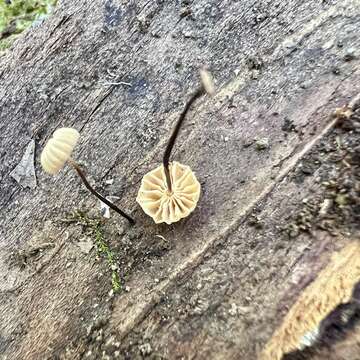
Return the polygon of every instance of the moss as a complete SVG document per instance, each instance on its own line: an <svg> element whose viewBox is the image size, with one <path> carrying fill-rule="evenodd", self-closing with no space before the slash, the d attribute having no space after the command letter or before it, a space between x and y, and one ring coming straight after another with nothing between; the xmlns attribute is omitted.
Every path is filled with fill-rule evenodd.
<svg viewBox="0 0 360 360"><path fill-rule="evenodd" d="M103 220L99 218L92 218L88 217L86 213L79 210L77 210L62 220L62 222L71 223L75 223L81 225L85 228L88 235L93 236L94 238L98 253L101 257L105 259L110 272L111 272L111 282L114 293L118 292L122 289L119 274L118 275L117 257L106 241L104 235Z"/></svg>
<svg viewBox="0 0 360 360"><path fill-rule="evenodd" d="M4 51L10 47L11 43L12 42L8 39L3 39L5 40L0 40L0 53Z"/></svg>
<svg viewBox="0 0 360 360"><path fill-rule="evenodd" d="M94 230L95 234L95 238L98 251L99 254L103 256L106 260L109 268L111 272L111 278L112 288L115 293L121 290L120 278L117 271L116 256L105 241L104 238L102 226L100 220L96 225Z"/></svg>
<svg viewBox="0 0 360 360"><path fill-rule="evenodd" d="M0 0L0 52L6 50L21 32L31 26L35 21L39 21L49 13L57 3L57 0Z"/></svg>

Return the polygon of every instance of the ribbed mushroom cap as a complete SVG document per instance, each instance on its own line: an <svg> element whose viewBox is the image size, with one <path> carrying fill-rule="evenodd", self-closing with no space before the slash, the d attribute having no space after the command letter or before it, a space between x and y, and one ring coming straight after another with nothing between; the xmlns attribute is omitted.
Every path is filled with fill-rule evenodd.
<svg viewBox="0 0 360 360"><path fill-rule="evenodd" d="M153 218L156 224L164 222L170 224L178 221L183 218L187 217L195 208L199 199L201 187L190 167L186 166L174 161L169 166L172 188L171 192L168 191L165 173L162 165L149 172L143 177L136 201L138 202L146 214Z"/></svg>
<svg viewBox="0 0 360 360"><path fill-rule="evenodd" d="M65 162L69 159L74 148L78 140L80 135L78 131L72 128L58 128L53 134L52 138L48 141L43 150L41 154L41 164L44 171L50 174L55 174L64 166Z"/></svg>

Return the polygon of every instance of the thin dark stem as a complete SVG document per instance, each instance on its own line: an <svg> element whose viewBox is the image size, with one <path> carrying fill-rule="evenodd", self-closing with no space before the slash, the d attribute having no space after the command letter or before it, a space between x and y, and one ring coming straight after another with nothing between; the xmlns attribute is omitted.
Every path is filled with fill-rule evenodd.
<svg viewBox="0 0 360 360"><path fill-rule="evenodd" d="M135 220L120 209L114 204L108 200L100 194L94 189L92 187L87 180L84 173L83 172L80 167L76 162L72 160L67 160L70 164L76 171L80 177L86 188L94 195L113 210L115 211L125 218L129 221L131 225L135 225Z"/></svg>
<svg viewBox="0 0 360 360"><path fill-rule="evenodd" d="M182 124L192 104L200 97L205 94L205 89L201 86L191 97L185 106L177 122L169 140L163 157L163 163L166 179L168 190L171 191L172 187L170 174L169 167L169 161L171 153L178 135Z"/></svg>

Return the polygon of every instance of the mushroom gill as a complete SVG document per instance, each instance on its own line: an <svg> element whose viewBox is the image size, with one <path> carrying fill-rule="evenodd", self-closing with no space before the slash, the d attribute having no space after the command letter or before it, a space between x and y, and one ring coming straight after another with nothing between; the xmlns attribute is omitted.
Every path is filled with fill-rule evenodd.
<svg viewBox="0 0 360 360"><path fill-rule="evenodd" d="M183 218L187 217L195 208L199 199L201 186L189 166L183 165L175 161L169 164L170 175L171 179L172 187L169 192L163 164L149 172L143 177L140 189L136 200L140 205L146 214L153 218L156 224L164 222L170 224L178 221Z"/></svg>

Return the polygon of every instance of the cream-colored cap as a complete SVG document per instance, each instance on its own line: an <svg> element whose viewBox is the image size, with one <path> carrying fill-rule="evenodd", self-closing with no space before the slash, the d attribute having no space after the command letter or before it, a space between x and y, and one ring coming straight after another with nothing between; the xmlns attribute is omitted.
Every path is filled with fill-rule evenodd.
<svg viewBox="0 0 360 360"><path fill-rule="evenodd" d="M138 202L146 214L153 218L156 224L164 222L170 224L178 221L183 218L187 217L195 208L199 199L201 186L189 166L186 166L174 161L169 166L172 188L171 192L168 191L165 173L162 165L149 172L143 177L136 201Z"/></svg>
<svg viewBox="0 0 360 360"><path fill-rule="evenodd" d="M215 87L213 78L210 72L203 68L204 69L200 69L200 76L201 82L205 90L208 95L213 96L215 93Z"/></svg>
<svg viewBox="0 0 360 360"><path fill-rule="evenodd" d="M41 154L41 164L44 171L50 174L55 174L64 166L65 162L69 159L74 148L78 140L80 135L78 131L72 128L58 128L53 134L52 138L48 141L43 150Z"/></svg>

